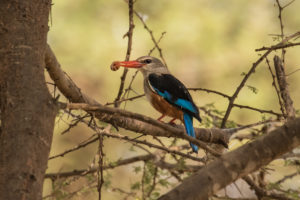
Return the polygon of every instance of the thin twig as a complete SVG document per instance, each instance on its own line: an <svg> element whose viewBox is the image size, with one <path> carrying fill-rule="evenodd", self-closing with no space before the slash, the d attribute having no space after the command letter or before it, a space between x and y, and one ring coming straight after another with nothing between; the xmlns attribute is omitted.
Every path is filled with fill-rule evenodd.
<svg viewBox="0 0 300 200"><path fill-rule="evenodd" d="M102 196L101 194L102 194L101 190L104 182L103 175L103 161L104 157L103 148L103 136L102 134L98 134L98 142L99 140L98 150L97 155L98 153L98 161L97 178L97 186L98 196L98 200L101 200Z"/></svg>
<svg viewBox="0 0 300 200"><path fill-rule="evenodd" d="M154 190L156 186L156 180L158 173L158 169L156 166L154 170L153 177L151 187L147 194L146 193L146 197L150 197L151 194Z"/></svg>
<svg viewBox="0 0 300 200"><path fill-rule="evenodd" d="M277 45L269 47L264 47L257 49L254 50L257 51L271 50L269 49L274 50L281 49L290 47L299 46L300 44L300 42L296 43L290 43L279 45Z"/></svg>
<svg viewBox="0 0 300 200"><path fill-rule="evenodd" d="M142 191L141 189L142 193L142 200L145 200L145 185L144 187L146 172L146 162L144 162L143 167L143 173L141 179L141 185Z"/></svg>
<svg viewBox="0 0 300 200"><path fill-rule="evenodd" d="M284 8L285 7L282 7L279 1L280 0L276 0L276 1L278 8L278 16L280 24L281 38L282 42L284 39L284 27L282 19L282 12ZM282 50L282 56L281 58L284 66L285 60L285 52L286 52L284 48L280 49Z"/></svg>
<svg viewBox="0 0 300 200"><path fill-rule="evenodd" d="M266 62L268 66L268 68L271 74L272 78L273 82L272 80L272 85L274 86L277 96L280 107L280 109L284 117L286 114L284 108L283 103L280 97L280 92L278 88L275 79L276 81L276 78L273 72L269 62L268 58L266 58Z"/></svg>
<svg viewBox="0 0 300 200"><path fill-rule="evenodd" d="M250 128L261 125L273 122L278 122L278 120L274 120L270 119L270 120L261 121L254 123L249 124L240 126L236 128L228 129L227 130L228 133L232 133L230 134L232 135L237 132L242 130Z"/></svg>
<svg viewBox="0 0 300 200"><path fill-rule="evenodd" d="M204 88L188 88L188 90L195 91L204 91L208 93L213 93L224 97L228 99L232 98L228 95L218 91Z"/></svg>
<svg viewBox="0 0 300 200"><path fill-rule="evenodd" d="M88 145L93 143L99 139L97 138L93 137L97 135L94 135L90 137L86 140L82 142L74 147L64 151L64 152L58 154L50 157L49 158L48 160L55 159L53 158L63 157L67 154L75 151L87 146Z"/></svg>
<svg viewBox="0 0 300 200"><path fill-rule="evenodd" d="M296 176L300 174L300 172L298 171L297 171L293 173L285 176L281 179L275 182L275 185L277 185L281 184L286 181L286 180L291 179Z"/></svg>
<svg viewBox="0 0 300 200"><path fill-rule="evenodd" d="M162 50L159 46L158 43L155 38L153 34L153 32L147 25L144 20L142 16L140 15L135 11L134 12L134 13L140 20L144 26L144 28L148 31L153 42L159 53L160 57L162 60L165 66L167 67L167 64L165 60L163 55Z"/></svg>
<svg viewBox="0 0 300 200"><path fill-rule="evenodd" d="M111 108L100 105L96 106L94 106L86 104L67 104L61 103L59 104L63 107L61 108L78 109L82 109L89 112L91 111L102 112L109 114L119 114L125 117L128 117L134 119L140 120L144 122L148 123L152 125L157 126L163 129L163 130L170 131L174 133L182 138L186 139L191 142L192 142L203 149L216 156L220 156L220 153L219 153L210 147L208 146L203 142L185 134L181 131L167 124L165 124L156 120L152 120L154 119L135 113L133 113L115 108Z"/></svg>
<svg viewBox="0 0 300 200"><path fill-rule="evenodd" d="M145 96L145 94L141 94L143 95L139 95L125 99L123 99L116 102L119 103L126 101L132 101ZM115 103L113 102L109 103L104 104L106 105L112 105Z"/></svg>
<svg viewBox="0 0 300 200"><path fill-rule="evenodd" d="M97 141L97 138L94 138L94 136L101 134L107 137L109 137L123 140L139 144L142 144L147 146L153 148L159 149L165 152L178 155L195 161L201 162L205 162L205 159L192 156L188 154L185 154L179 151L173 150L176 148L169 148L153 144L144 140L139 140L118 134L112 134L106 129L101 130L98 128L91 126L90 127L86 121L81 121L84 123L94 130L96 133L90 138L93 138L88 144L90 144L93 142ZM61 154L65 154L71 152L71 150L68 150ZM79 148L73 148L72 149L76 150ZM60 154L56 156L57 158Z"/></svg>
<svg viewBox="0 0 300 200"><path fill-rule="evenodd" d="M157 44L159 44L162 39L166 33L167 32L162 32L161 36L160 37L157 42ZM156 48L156 44L154 44L154 47L149 51L148 55L150 56L152 53ZM158 46L159 45L157 45L157 46Z"/></svg>
<svg viewBox="0 0 300 200"><path fill-rule="evenodd" d="M234 93L231 97L229 101L229 103L225 114L221 124L221 128L224 128L227 120L233 107L234 102L242 88L243 88L246 82L252 73L254 73L256 68L267 55L271 53L272 50L269 50L263 55L254 63L253 64L249 71L244 77L240 84L237 88Z"/></svg>
<svg viewBox="0 0 300 200"><path fill-rule="evenodd" d="M123 36L126 37L126 36L128 37L128 41L126 54L125 61L127 61L130 59L132 44L132 39L134 26L133 17L133 4L134 4L133 0L128 0L129 14L129 29L127 33ZM125 67L122 75L120 79L121 79L121 81L119 89L117 96L115 100L115 102L118 102L120 99L123 92L126 76L128 72L128 69L126 68ZM117 103L114 104L115 107L119 107L119 104Z"/></svg>
<svg viewBox="0 0 300 200"><path fill-rule="evenodd" d="M47 173L45 176L45 178L56 179L60 178L64 178L72 176L79 176L86 175L88 174L97 172L98 168L96 167L95 167L88 169L84 169L69 171L65 172L51 173ZM103 170L106 170L111 169L136 162L149 160L149 159L153 158L153 155L149 154L144 155L138 156L137 156L125 159L119 160L103 166Z"/></svg>
<svg viewBox="0 0 300 200"><path fill-rule="evenodd" d="M137 70L132 77L131 81L130 81L129 85L125 91L125 92L122 97L123 100L125 97L125 95L127 99L129 95L131 90L132 90L131 85L132 87L133 82L135 79L139 71ZM126 100L125 104L124 108L125 107L127 102ZM126 95L127 93L127 97Z"/></svg>
<svg viewBox="0 0 300 200"><path fill-rule="evenodd" d="M247 109L255 111L262 113L266 113L270 114L275 115L278 117L280 117L284 115L279 113L278 113L271 110L266 110L253 107L244 105L237 104L233 104L234 107L237 107L243 109Z"/></svg>
<svg viewBox="0 0 300 200"><path fill-rule="evenodd" d="M280 200L294 200L290 198L289 198L286 196L282 194L273 193L265 190L260 187L254 183L254 181L248 176L246 176L242 178L244 179L242 180L246 181L249 186L253 189L254 189L255 192L259 199L262 197L267 197Z"/></svg>
<svg viewBox="0 0 300 200"><path fill-rule="evenodd" d="M273 51L273 49L269 49L254 63L248 72L244 77L240 84L237 88L234 93L231 97L229 101L229 103L226 112L222 121L221 128L224 128L227 120L233 107L233 104L239 93L244 86L246 82L252 73L254 73L256 68L262 61L264 59ZM296 37L300 35L300 32L297 32L293 34L289 36L288 36L279 43L275 45L275 47L279 46L287 42L291 39Z"/></svg>

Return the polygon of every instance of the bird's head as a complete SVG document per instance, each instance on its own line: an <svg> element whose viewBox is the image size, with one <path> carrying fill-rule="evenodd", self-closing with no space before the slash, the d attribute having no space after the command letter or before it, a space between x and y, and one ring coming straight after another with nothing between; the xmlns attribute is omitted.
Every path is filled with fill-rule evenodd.
<svg viewBox="0 0 300 200"><path fill-rule="evenodd" d="M145 76L151 73L169 73L169 72L166 66L157 58L150 56L142 56L135 60L129 61L116 61L111 65L111 69L113 70L117 70L119 67L134 68L138 68Z"/></svg>

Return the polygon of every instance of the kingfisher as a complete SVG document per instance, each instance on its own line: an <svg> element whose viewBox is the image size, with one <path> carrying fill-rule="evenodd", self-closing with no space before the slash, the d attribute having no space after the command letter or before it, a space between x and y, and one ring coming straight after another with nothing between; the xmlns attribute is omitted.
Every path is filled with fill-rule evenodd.
<svg viewBox="0 0 300 200"><path fill-rule="evenodd" d="M175 120L178 119L182 121L185 127L186 133L190 136L195 138L195 133L193 125L193 118L195 118L200 122L202 121L199 114L199 111L192 98L189 92L182 82L181 82L171 74L166 66L162 63L160 59L150 56L142 56L135 60L129 61L116 61L111 65L111 69L115 71L121 67L132 68L136 68L140 70L143 75L144 79L144 89L145 95L153 107L163 115L157 119L160 121L166 116L173 118L169 123L173 124ZM198 147L194 144L190 142L193 152L198 153Z"/></svg>

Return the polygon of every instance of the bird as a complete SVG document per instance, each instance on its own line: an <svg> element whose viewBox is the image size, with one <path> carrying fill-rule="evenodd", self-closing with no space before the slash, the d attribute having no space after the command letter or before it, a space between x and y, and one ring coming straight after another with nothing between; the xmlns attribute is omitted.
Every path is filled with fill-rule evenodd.
<svg viewBox="0 0 300 200"><path fill-rule="evenodd" d="M186 133L191 137L195 138L195 131L193 125L193 118L195 118L200 122L203 120L200 117L199 111L192 98L189 92L182 82L181 82L169 72L168 68L162 63L160 59L150 56L142 56L135 60L129 61L116 61L112 63L111 68L113 71L117 70L121 67L130 68L136 68L140 70L143 75L144 79L144 89L145 95L153 107L163 115L157 119L160 121L166 116L173 118L169 123L173 124L176 119L181 120L184 124ZM198 147L194 144L190 142L191 147L193 152L198 153Z"/></svg>

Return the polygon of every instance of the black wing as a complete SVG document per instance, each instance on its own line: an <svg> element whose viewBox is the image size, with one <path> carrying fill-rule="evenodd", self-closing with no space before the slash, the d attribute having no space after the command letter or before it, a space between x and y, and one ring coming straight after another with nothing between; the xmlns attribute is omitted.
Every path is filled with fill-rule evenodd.
<svg viewBox="0 0 300 200"><path fill-rule="evenodd" d="M150 74L148 78L150 84L156 92L158 94L168 101L171 104L176 106L180 108L186 112L191 114L201 122L201 118L200 118L198 109L194 103L192 98L190 94L186 88L180 81L170 74L164 74L158 75L154 73Z"/></svg>

